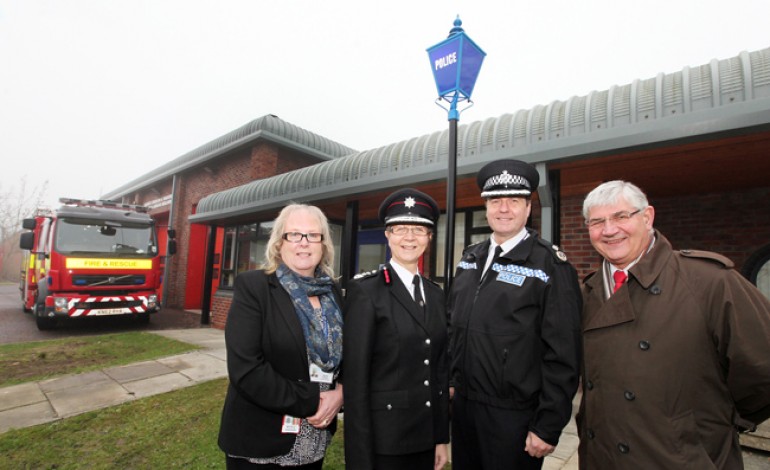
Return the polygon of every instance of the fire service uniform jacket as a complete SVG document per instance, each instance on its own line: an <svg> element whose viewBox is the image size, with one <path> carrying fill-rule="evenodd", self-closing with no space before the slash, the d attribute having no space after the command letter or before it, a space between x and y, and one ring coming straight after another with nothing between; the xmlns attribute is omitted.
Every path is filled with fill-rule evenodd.
<svg viewBox="0 0 770 470"><path fill-rule="evenodd" d="M584 287L583 329L585 354L584 391L579 420L581 469L739 469L743 467L735 425L741 418L757 424L770 415L770 301L734 270L729 259L715 253L691 251L673 251L669 242L657 232L654 247L630 270L628 282L606 300L601 273L587 278Z"/></svg>
<svg viewBox="0 0 770 470"><path fill-rule="evenodd" d="M431 450L438 444L449 443L449 422L447 324L443 291L438 285L422 277L427 310L423 313L390 265L386 264L376 271L354 279L348 286L345 305L344 350L343 373L344 377L345 449L347 467L354 469L372 469L374 454L401 455Z"/></svg>
<svg viewBox="0 0 770 470"><path fill-rule="evenodd" d="M550 444L556 445L562 430L571 417L573 398L577 390L581 352L580 335L581 296L576 272L563 253L529 229L529 236L493 263L484 279L480 282L490 244L490 240L467 247L458 266L451 290L448 308L451 319L451 383L457 393L470 400L501 408L535 411L529 430Z"/></svg>

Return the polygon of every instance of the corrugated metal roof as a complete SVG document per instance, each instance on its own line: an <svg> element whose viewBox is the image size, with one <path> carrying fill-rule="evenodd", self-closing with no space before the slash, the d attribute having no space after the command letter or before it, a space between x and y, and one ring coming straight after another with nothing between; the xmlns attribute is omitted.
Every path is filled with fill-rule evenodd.
<svg viewBox="0 0 770 470"><path fill-rule="evenodd" d="M713 60L708 64L650 78L582 96L460 126L458 130L458 176L474 174L485 163L501 158L516 158L535 163L590 156L597 153L766 124L770 123L770 48L723 60ZM312 202L445 178L447 169L448 130L357 153L213 194L201 199L190 221L201 222L274 209L292 201Z"/></svg>
<svg viewBox="0 0 770 470"><path fill-rule="evenodd" d="M139 190L195 166L200 165L238 147L248 144L259 139L269 140L283 146L295 149L323 160L328 160L355 153L353 149L284 121L275 115L265 115L250 122L175 159L128 183L106 194L101 198L106 199L118 198L129 193Z"/></svg>

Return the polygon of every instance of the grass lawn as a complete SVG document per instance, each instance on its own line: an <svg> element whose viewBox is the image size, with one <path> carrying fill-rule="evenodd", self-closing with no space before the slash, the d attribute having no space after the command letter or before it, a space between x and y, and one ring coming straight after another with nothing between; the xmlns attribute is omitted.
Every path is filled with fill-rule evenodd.
<svg viewBox="0 0 770 470"><path fill-rule="evenodd" d="M112 366L123 365L186 352L200 348L193 345L145 332L122 333L85 337L69 338L25 343L0 345L0 386L7 386L30 381L37 381L60 375L86 372Z"/></svg>
<svg viewBox="0 0 770 470"><path fill-rule="evenodd" d="M159 469L174 468L199 469L224 468L224 456L216 444L221 410L227 386L227 379L219 379L188 388L138 400L121 405L80 415L56 422L0 434L0 468L29 469L76 469L80 468L99 469ZM324 468L331 470L344 469L341 426L326 457Z"/></svg>

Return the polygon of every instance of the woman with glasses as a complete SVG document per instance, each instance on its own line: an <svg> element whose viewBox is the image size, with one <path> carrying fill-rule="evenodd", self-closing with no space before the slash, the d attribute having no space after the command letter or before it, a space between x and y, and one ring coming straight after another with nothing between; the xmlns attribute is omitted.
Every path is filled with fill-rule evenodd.
<svg viewBox="0 0 770 470"><path fill-rule="evenodd" d="M230 382L223 410L218 445L226 453L227 469L253 468L272 469L287 467L321 470L325 453L336 427L336 418L342 404L342 385L337 382L342 353L342 320L340 291L333 278L334 251L327 219L320 209L309 205L293 204L284 208L275 221L265 253L266 261L262 269L240 274L235 281L233 297L225 330L228 372Z"/></svg>
<svg viewBox="0 0 770 470"><path fill-rule="evenodd" d="M447 461L447 445L449 441L448 400L447 328L443 294L440 287L419 274L419 262L430 242L439 214L438 206L430 196L413 189L394 191L379 207L379 216L386 228L385 234L392 258L375 272L359 276L350 283L346 297L344 339L345 360L343 367L345 378L345 455L347 468L362 470L372 469L423 470L442 469Z"/></svg>

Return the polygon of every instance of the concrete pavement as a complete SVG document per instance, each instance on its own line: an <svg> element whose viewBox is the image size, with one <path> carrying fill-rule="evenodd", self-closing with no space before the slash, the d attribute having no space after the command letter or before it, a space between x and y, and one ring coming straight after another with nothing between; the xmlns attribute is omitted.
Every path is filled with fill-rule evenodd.
<svg viewBox="0 0 770 470"><path fill-rule="evenodd" d="M112 367L96 371L0 388L0 433L10 430L54 421L79 414L170 391L226 376L226 356L223 332L212 328L153 331L151 332L188 343L203 347L196 351L128 365Z"/></svg>
<svg viewBox="0 0 770 470"><path fill-rule="evenodd" d="M211 328L186 329L153 331L150 332L202 347L198 351L122 366L112 367L97 371L0 388L0 432L51 422L79 414L186 387L226 376L226 355L223 331ZM563 433L558 446L553 454L545 459L544 470L577 470L577 434L574 416Z"/></svg>

